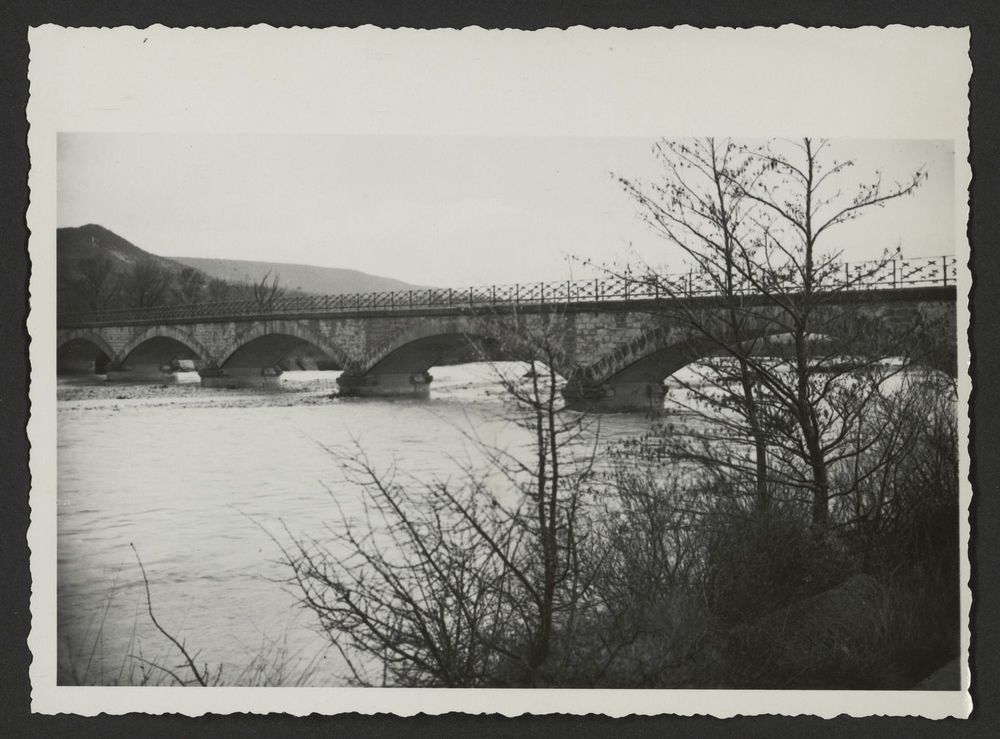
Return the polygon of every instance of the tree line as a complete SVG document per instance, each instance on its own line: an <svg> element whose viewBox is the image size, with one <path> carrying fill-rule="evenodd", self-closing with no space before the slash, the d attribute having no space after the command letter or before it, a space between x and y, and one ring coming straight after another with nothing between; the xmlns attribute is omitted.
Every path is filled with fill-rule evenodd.
<svg viewBox="0 0 1000 739"><path fill-rule="evenodd" d="M83 312L125 308L144 308L169 305L185 305L215 302L250 300L265 308L290 291L280 284L280 276L269 272L254 281L249 278L242 282L210 277L200 270L186 266L173 268L153 259L147 259L126 263L110 254L99 252L72 262L60 272L58 299L60 312Z"/></svg>

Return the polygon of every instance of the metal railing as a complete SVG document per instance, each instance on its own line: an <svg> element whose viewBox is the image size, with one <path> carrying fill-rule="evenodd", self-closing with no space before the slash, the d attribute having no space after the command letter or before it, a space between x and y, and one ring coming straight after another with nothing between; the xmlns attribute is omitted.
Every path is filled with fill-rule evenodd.
<svg viewBox="0 0 1000 739"><path fill-rule="evenodd" d="M208 303L118 309L59 315L57 321L59 327L235 319L459 308L478 308L580 303L631 302L687 297L717 296L722 294L720 275L707 270L682 273L619 275L598 279L459 288L409 290L318 296L287 296L267 301L245 300ZM862 290L954 285L957 278L957 258L951 254L944 256L859 262L827 262L816 268L815 283L819 288ZM799 272L789 268L745 273L734 290L747 295L795 288Z"/></svg>

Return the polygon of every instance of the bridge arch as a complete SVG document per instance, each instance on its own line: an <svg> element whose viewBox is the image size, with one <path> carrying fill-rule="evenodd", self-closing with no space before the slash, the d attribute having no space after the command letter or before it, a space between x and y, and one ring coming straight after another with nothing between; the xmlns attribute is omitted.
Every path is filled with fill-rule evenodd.
<svg viewBox="0 0 1000 739"><path fill-rule="evenodd" d="M545 361L545 352L529 335L511 330L509 326L500 326L488 321L449 321L443 324L436 322L419 323L396 335L355 367L355 372L365 374L423 373L439 363L467 357L470 362L488 360ZM577 369L561 349L552 352L552 368L563 377L568 377Z"/></svg>
<svg viewBox="0 0 1000 739"><path fill-rule="evenodd" d="M84 329L60 332L57 341L57 372L90 372L102 374L105 369L115 356L115 352L103 337L98 333Z"/></svg>
<svg viewBox="0 0 1000 739"><path fill-rule="evenodd" d="M612 409L656 405L662 397L662 381L684 367L707 357L727 355L726 342L718 342L695 335L688 329L663 324L649 329L629 340L618 344L596 361L586 366L572 379L567 394L568 399L591 402L596 399ZM852 337L852 354L903 358L912 363L956 377L957 373L953 353L923 350L922 345L931 343L927 337L935 332L948 335L947 326L924 320L919 314L886 316L877 312L860 310L819 315L815 322L819 330L812 335L818 346L836 346L839 337ZM782 338L790 335L789 328L764 316L756 327L749 327L747 334L753 341L764 340L760 353L766 355L782 348Z"/></svg>
<svg viewBox="0 0 1000 739"><path fill-rule="evenodd" d="M618 345L599 360L585 367L575 376L571 378L563 394L570 406L593 410L658 412L662 408L665 392L664 380L690 364L712 357L725 355L729 353L721 343L668 327L657 327ZM770 341L789 334L787 328L775 328L760 331L755 337ZM827 333L816 337L821 340L829 337ZM763 346L762 354L770 350Z"/></svg>
<svg viewBox="0 0 1000 739"><path fill-rule="evenodd" d="M256 369L275 366L296 349L305 346L312 346L342 368L348 365L350 358L343 349L301 321L289 320L285 321L271 321L254 324L238 334L219 354L218 367L237 369Z"/></svg>
<svg viewBox="0 0 1000 739"><path fill-rule="evenodd" d="M175 326L156 326L148 329L133 337L118 354L116 361L120 366L141 365L152 365L161 366L169 363L176 359L187 359L208 362L212 359L211 353L199 340L187 332Z"/></svg>

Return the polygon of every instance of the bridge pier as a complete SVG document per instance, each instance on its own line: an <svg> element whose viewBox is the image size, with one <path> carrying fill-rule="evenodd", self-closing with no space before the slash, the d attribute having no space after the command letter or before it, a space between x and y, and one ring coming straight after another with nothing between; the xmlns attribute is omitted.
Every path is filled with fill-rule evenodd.
<svg viewBox="0 0 1000 739"><path fill-rule="evenodd" d="M433 378L428 372L406 373L373 373L363 374L346 371L337 380L341 397L399 397L425 399L430 396L430 386Z"/></svg>
<svg viewBox="0 0 1000 739"><path fill-rule="evenodd" d="M666 392L663 382L639 381L612 381L596 384L571 381L562 389L567 409L598 413L631 412L659 413L662 409Z"/></svg>
<svg viewBox="0 0 1000 739"><path fill-rule="evenodd" d="M198 371L201 378L201 386L207 388L224 388L228 389L241 388L274 389L280 387L280 377L282 370L277 367L251 368L230 368L204 367Z"/></svg>
<svg viewBox="0 0 1000 739"><path fill-rule="evenodd" d="M62 375L94 375L105 374L106 363L103 364L96 359L65 358L67 359L59 359L57 365L57 374Z"/></svg>
<svg viewBox="0 0 1000 739"><path fill-rule="evenodd" d="M177 379L170 366L153 364L131 365L109 364L105 374L108 382L125 384L130 383L171 384L175 383Z"/></svg>

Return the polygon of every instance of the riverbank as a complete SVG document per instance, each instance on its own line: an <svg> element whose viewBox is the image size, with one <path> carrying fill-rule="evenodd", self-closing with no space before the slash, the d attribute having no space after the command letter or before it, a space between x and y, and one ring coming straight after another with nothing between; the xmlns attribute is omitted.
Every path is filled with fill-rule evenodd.
<svg viewBox="0 0 1000 739"><path fill-rule="evenodd" d="M241 388L202 388L198 372L178 372L171 376L168 383L112 383L97 375L78 375L60 376L57 385L57 400L61 408L82 410L104 408L109 403L139 403L151 407L175 407L208 406L219 408L277 407L303 404L312 405L348 402L371 402L371 399L338 398L340 371L305 370L283 372L278 387L265 389ZM473 402L487 401L505 395L492 366L484 364L435 369L432 400L443 402L461 400ZM516 372L521 370L520 363L500 363L499 371ZM421 403L404 398L378 400L383 403Z"/></svg>
<svg viewBox="0 0 1000 739"><path fill-rule="evenodd" d="M184 407L202 405L217 407L267 407L297 404L317 404L329 402L337 390L336 379L340 372L315 372L288 372L279 388L266 390L210 388L202 388L197 372L178 373L170 383L110 383L97 376L78 376L60 377L57 386L57 401L61 408L77 410L100 409L120 403L141 403L150 407Z"/></svg>

